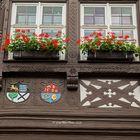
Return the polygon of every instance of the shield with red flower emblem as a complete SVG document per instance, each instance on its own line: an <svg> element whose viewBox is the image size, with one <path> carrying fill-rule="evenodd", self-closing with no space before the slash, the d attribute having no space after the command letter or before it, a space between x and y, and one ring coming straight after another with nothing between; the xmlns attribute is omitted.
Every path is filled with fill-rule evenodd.
<svg viewBox="0 0 140 140"><path fill-rule="evenodd" d="M52 83L50 85L46 85L43 90L41 94L41 98L46 102L51 103L58 102L56 101L60 100L61 96L61 94L60 90L58 86Z"/></svg>

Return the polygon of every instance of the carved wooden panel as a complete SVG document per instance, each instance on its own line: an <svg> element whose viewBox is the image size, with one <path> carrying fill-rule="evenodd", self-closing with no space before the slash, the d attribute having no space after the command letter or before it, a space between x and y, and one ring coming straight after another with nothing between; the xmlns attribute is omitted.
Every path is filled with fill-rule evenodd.
<svg viewBox="0 0 140 140"><path fill-rule="evenodd" d="M104 79L101 78L97 79L82 79L80 82L80 88L81 102L82 106L88 106L96 108L127 108L136 107L140 108L140 87L139 82L138 80L128 79Z"/></svg>

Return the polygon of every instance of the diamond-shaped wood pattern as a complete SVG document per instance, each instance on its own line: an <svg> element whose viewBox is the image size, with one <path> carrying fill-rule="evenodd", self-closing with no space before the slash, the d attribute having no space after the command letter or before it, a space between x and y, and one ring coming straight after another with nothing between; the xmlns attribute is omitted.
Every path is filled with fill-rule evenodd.
<svg viewBox="0 0 140 140"><path fill-rule="evenodd" d="M136 107L140 107L140 86L138 81L136 80L118 79L84 79L80 81L80 98L82 106L88 106L96 108L125 108Z"/></svg>

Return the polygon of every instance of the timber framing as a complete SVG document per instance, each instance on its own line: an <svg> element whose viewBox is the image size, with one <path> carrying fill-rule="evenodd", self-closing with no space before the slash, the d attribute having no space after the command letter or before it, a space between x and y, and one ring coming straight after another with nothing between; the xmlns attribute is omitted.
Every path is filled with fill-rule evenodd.
<svg viewBox="0 0 140 140"><path fill-rule="evenodd" d="M75 43L80 36L80 3L104 3L108 2L115 3L136 3L137 11L138 33L140 33L140 0L109 0L105 1L89 0L27 0L3 0L0 4L1 7L0 12L0 34L4 34L9 33L10 29L10 20L11 8L12 2L44 2L67 3L67 33L71 38L67 52L66 60L62 61L53 61L15 60L8 60L6 54L0 53L0 105L0 139L5 138L10 139L10 137L4 134L10 134L13 138L20 139L19 134L26 138L26 134L31 134L35 135L30 140L38 138L37 134L42 135L43 140L45 140L45 136L46 134L50 136L55 133L58 137L58 140L61 139L59 136L64 135L67 140L71 140L75 138L74 136L83 136L87 140L92 140L94 135L96 140L101 140L101 138L107 140L121 140L122 138L125 140L140 140L140 110L136 108L130 109L131 108L110 109L90 108L81 106L79 94L79 80L84 77L90 77L94 78L101 77L117 77L129 79L133 78L140 81L140 62L127 62L123 61L118 62L104 61L83 61L79 59L79 50ZM17 78L21 77L24 79L31 79L30 82L34 81L35 78L39 79L48 77L46 76L55 78L58 76L64 79L65 91L64 99L61 100L60 103L52 105L53 106L44 103L38 104L40 98L36 98L37 94L33 93L33 101L31 102L20 104L16 104L7 102L5 96L7 80L9 78ZM39 88L38 83L33 87L34 90L37 86L39 90ZM139 38L140 43L140 34L138 34ZM67 137L71 135L73 137ZM49 140L54 140L53 138ZM115 139L112 137L115 136Z"/></svg>

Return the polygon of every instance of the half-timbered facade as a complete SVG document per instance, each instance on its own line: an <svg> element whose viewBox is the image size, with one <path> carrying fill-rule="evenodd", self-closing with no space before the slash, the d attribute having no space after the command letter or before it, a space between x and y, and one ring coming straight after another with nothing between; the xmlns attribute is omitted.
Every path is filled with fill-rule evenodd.
<svg viewBox="0 0 140 140"><path fill-rule="evenodd" d="M42 139L43 140L67 139L84 140L139 140L140 138L140 61L128 61L120 60L118 61L104 60L93 61L85 59L86 55L82 55L76 44L76 40L82 36L87 35L94 31L98 30L105 34L110 31L112 31L119 35L129 35L131 39L137 39L137 45L140 41L140 0L90 0L5 0L1 0L0 5L0 36L8 33L12 34L17 29L29 29L33 32L39 33L47 32L53 36L56 32L60 30L71 37L68 49L61 55L59 60L22 59L13 59L12 54L5 52L0 52L0 140L8 140L12 139L19 140L25 139L34 140ZM50 91L56 91L57 94L45 94ZM19 93L17 96L17 90Z"/></svg>

